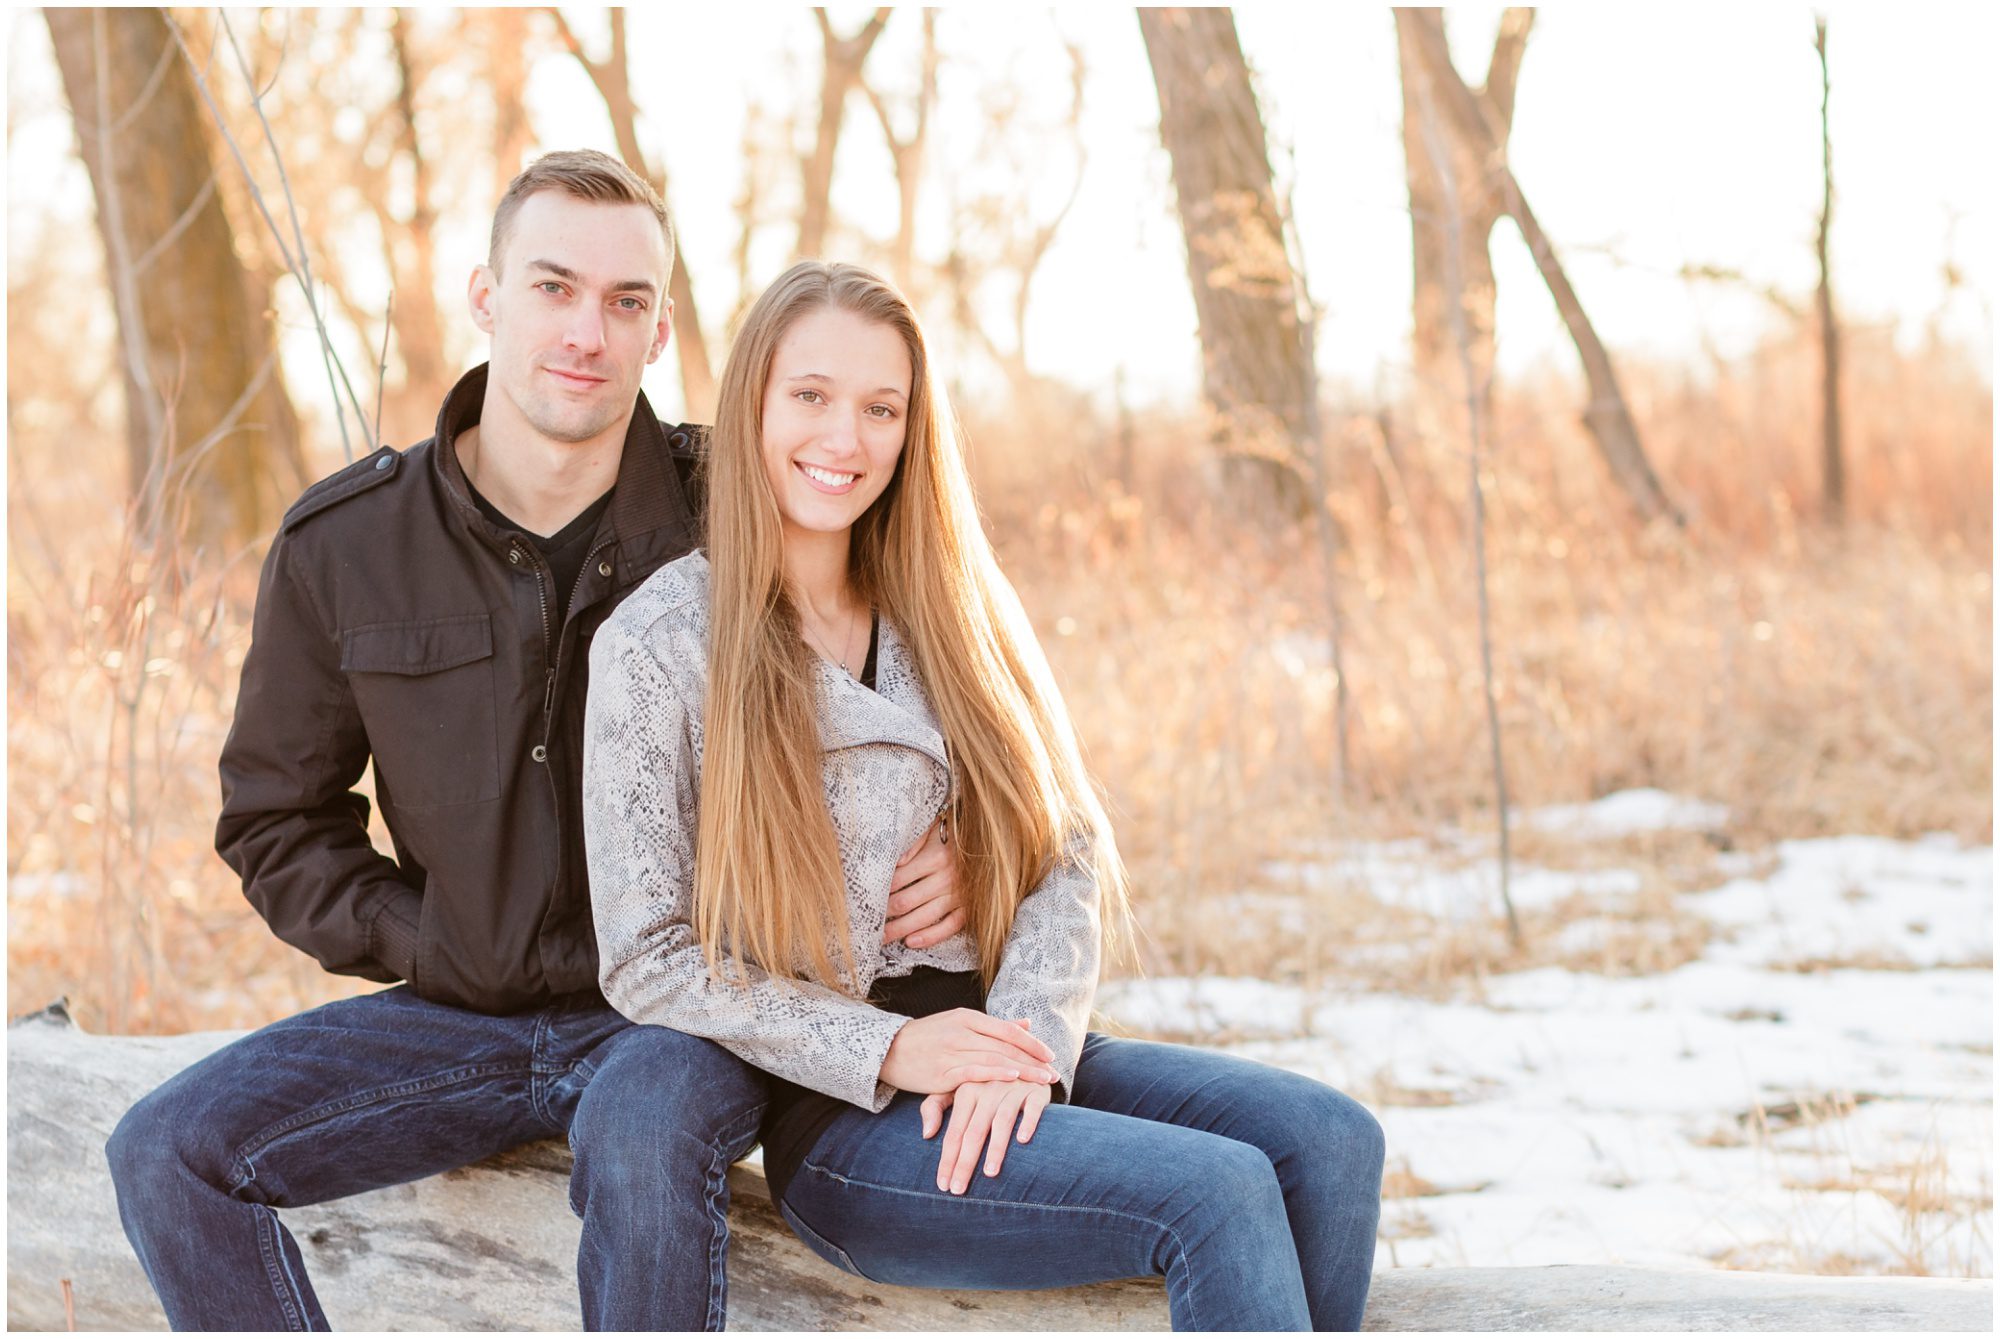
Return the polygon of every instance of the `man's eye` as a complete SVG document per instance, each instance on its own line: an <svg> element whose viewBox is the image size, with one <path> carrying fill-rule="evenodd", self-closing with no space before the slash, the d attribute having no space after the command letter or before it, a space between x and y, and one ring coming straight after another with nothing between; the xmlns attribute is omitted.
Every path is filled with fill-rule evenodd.
<svg viewBox="0 0 2000 1339"><path fill-rule="evenodd" d="M542 281L537 286L542 292L552 295L559 295L562 291L561 285L554 281Z"/></svg>
<svg viewBox="0 0 2000 1339"><path fill-rule="evenodd" d="M640 311L644 309L644 304L636 298L627 297L620 299L620 306L626 311Z"/></svg>

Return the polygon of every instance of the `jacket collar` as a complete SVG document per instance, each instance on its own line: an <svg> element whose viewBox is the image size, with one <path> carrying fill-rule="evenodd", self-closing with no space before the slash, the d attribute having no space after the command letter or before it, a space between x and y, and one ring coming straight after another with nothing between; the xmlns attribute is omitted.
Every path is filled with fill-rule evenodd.
<svg viewBox="0 0 2000 1339"><path fill-rule="evenodd" d="M817 722L822 749L829 751L884 742L910 748L928 756L949 773L948 753L933 709L919 680L911 655L890 618L881 618L877 658L876 689L872 690L813 651L819 691ZM681 560L694 579L690 584L704 627L712 627L711 572L705 550L697 549Z"/></svg>
<svg viewBox="0 0 2000 1339"><path fill-rule="evenodd" d="M594 541L616 543L616 557L628 581L687 549L696 540L696 522L670 458L667 435L641 391L629 424L612 497ZM508 533L493 525L473 502L470 487L455 448L456 435L480 421L490 364L481 364L462 376L443 400L434 433L433 469L454 509L477 537L498 551L509 547Z"/></svg>
<svg viewBox="0 0 2000 1339"><path fill-rule="evenodd" d="M893 743L923 752L947 770L950 765L934 711L915 673L914 665L891 620L881 619L876 668L876 689L870 690L843 670L814 653L823 703L819 718L822 747L828 751L870 743Z"/></svg>

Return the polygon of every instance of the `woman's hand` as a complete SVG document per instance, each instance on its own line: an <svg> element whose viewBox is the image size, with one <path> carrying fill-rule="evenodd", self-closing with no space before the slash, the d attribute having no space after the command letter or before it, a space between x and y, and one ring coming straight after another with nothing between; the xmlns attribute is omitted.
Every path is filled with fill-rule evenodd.
<svg viewBox="0 0 2000 1339"><path fill-rule="evenodd" d="M912 949L928 948L944 941L966 927L966 914L956 883L956 863L944 838L943 820L939 820L899 858L893 876L882 943L887 944L902 940Z"/></svg>
<svg viewBox="0 0 2000 1339"><path fill-rule="evenodd" d="M1004 1162L1009 1136L1020 1119L1015 1139L1024 1144L1030 1141L1052 1093L1050 1084L1022 1080L1009 1082L966 1082L953 1093L928 1096L921 1106L924 1139L933 1137L947 1107L952 1112L942 1145L937 1181L939 1189L957 1195L965 1193L984 1147L986 1176L997 1176Z"/></svg>
<svg viewBox="0 0 2000 1339"><path fill-rule="evenodd" d="M977 1010L959 1008L904 1023L892 1041L880 1071L881 1080L902 1091L936 1094L951 1093L964 1083L1024 1079L1053 1083L1058 1075L1049 1067L1054 1057L1051 1049L1027 1030L1026 1021L999 1020Z"/></svg>

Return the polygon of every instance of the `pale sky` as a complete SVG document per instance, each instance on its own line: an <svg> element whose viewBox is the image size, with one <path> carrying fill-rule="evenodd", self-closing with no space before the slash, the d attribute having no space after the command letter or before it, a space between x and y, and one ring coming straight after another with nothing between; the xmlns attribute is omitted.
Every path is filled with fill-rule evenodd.
<svg viewBox="0 0 2000 1339"><path fill-rule="evenodd" d="M1684 261L1732 267L1809 302L1819 190L1819 74L1807 6L1598 6L1542 8L1524 62L1511 148L1516 175L1615 358L1621 351L1702 363L1704 342L1727 356L1745 351L1779 318L1759 299L1675 279ZM1071 158L1063 141L1021 145L1025 176L979 153L981 99L1013 93L1025 118L1054 127L1068 104L1064 36L1080 44L1087 64L1084 185L1036 280L1027 337L1030 367L1105 396L1121 367L1133 401L1185 403L1199 385L1196 329L1149 69L1131 8L1075 4L1055 11L979 5L947 7L938 24L945 63L919 253L935 261L949 249L946 191L1013 190L1044 218L1068 190ZM1831 6L1836 296L1849 323L1889 322L1913 346L1932 319L1990 364L1996 194L1993 169L1992 6ZM1363 394L1395 386L1407 369L1409 246L1393 21L1384 7L1239 5L1238 28L1259 83L1279 174L1292 180L1309 281L1325 312L1319 357L1330 386ZM808 9L787 4L635 8L629 16L642 135L667 166L680 233L719 363L722 323L737 298L733 264L744 117L753 99L771 115L797 112L803 152L817 95L819 36ZM34 234L22 222L39 214L89 220L88 186L79 167L63 165L65 118L31 115L58 87L39 18L16 15L9 63L17 122L10 182L10 239ZM1503 221L1495 236L1502 371L1575 358L1519 236ZM849 105L833 203L848 224L884 242L893 231L896 189L875 117L858 95ZM536 67L528 102L542 145L612 144L595 92L568 58L551 56ZM490 201L469 201L440 238L447 318L462 312L462 273L481 256ZM913 89L918 13L900 9L870 58L869 73L887 91ZM1469 80L1482 78L1499 6L1452 9L1453 47ZM790 225L761 232L752 259L760 283L788 260ZM678 380L668 357L651 371L647 390L662 413L678 412ZM317 394L309 339L287 347L295 394ZM1948 253L1969 286L1947 303L1942 274ZM868 7L834 5L835 27L852 32ZM602 33L597 11L572 11L586 34Z"/></svg>

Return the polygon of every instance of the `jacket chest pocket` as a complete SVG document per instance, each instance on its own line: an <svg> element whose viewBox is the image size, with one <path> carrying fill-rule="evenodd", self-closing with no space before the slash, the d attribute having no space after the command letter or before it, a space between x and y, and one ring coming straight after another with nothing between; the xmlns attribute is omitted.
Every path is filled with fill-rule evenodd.
<svg viewBox="0 0 2000 1339"><path fill-rule="evenodd" d="M500 794L496 721L496 691L490 617L484 613L421 621L370 625L343 632L341 666L350 681L369 739L382 789L397 809L417 809L493 800Z"/></svg>

